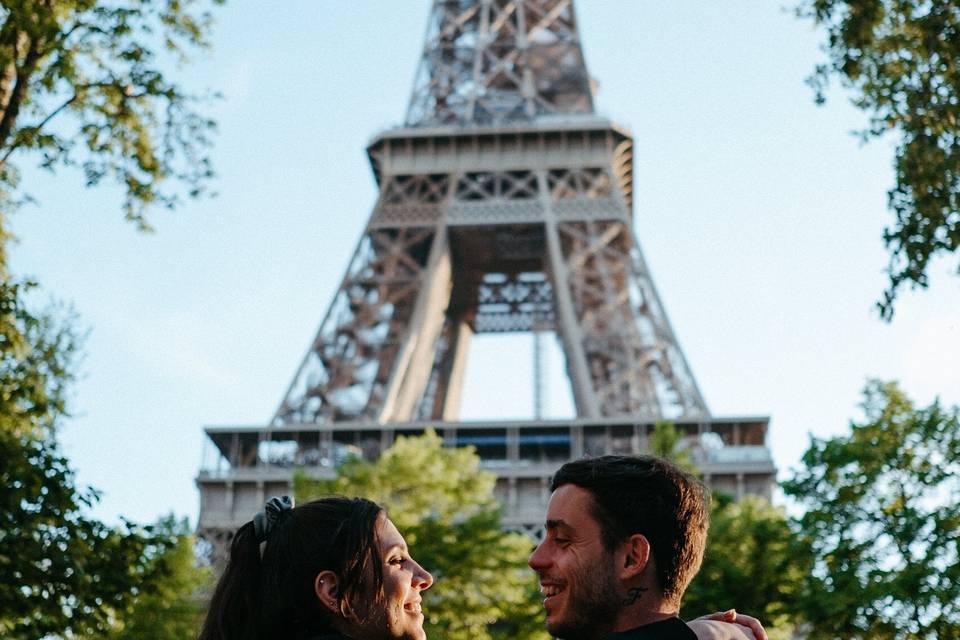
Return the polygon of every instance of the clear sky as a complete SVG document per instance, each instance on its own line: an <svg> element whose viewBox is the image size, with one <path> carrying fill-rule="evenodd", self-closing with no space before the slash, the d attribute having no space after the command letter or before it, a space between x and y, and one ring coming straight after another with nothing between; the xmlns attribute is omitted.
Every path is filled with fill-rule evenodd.
<svg viewBox="0 0 960 640"><path fill-rule="evenodd" d="M72 302L90 333L71 419L60 433L81 481L105 492L96 514L113 522L120 514L144 522L170 511L196 519L199 501L193 481L202 459L204 424L262 424L270 418L321 320L375 201L375 188L363 150L373 133L402 122L424 34L429 0L288 1L269 4L232 0L219 13L212 51L186 70L190 85L220 89L225 97L213 110L221 128L214 153L219 197L153 215L156 234L144 235L122 221L116 189L85 190L79 173L27 171L23 183L40 202L18 214L13 226L21 241L11 256L16 273L37 277L46 295ZM867 377L899 379L915 400L960 403L960 279L950 275L956 260L934 262L931 290L903 295L892 324L881 323L872 307L885 285L882 228L890 220L885 193L891 182L889 141L861 145L851 133L866 122L837 87L825 107L816 107L804 80L819 60L819 34L776 2L753 0L734 2L576 0L588 68L599 84L598 109L635 133L635 227L672 324L714 415L772 415L769 442L782 477L796 464L811 434L840 434L858 413L859 393ZM464 418L531 416L530 337L477 340L469 358ZM569 414L570 403L555 349L548 391L551 417Z"/></svg>

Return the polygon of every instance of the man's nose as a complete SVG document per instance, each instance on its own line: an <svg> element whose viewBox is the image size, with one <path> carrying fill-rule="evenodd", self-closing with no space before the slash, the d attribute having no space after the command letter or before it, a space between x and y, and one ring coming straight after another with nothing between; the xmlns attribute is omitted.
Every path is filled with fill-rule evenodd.
<svg viewBox="0 0 960 640"><path fill-rule="evenodd" d="M547 565L548 564L546 554L543 549L542 543L536 547L528 558L528 564L532 569L536 570Z"/></svg>

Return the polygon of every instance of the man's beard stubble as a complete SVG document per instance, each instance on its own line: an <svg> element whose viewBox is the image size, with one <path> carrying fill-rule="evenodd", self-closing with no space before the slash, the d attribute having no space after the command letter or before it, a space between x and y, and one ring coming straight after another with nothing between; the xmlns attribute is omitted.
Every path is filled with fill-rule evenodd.
<svg viewBox="0 0 960 640"><path fill-rule="evenodd" d="M567 608L565 619L553 626L547 626L547 631L552 635L563 640L593 640L601 637L612 629L618 612L622 605L621 601L609 562L601 562L592 565L573 581L568 581Z"/></svg>

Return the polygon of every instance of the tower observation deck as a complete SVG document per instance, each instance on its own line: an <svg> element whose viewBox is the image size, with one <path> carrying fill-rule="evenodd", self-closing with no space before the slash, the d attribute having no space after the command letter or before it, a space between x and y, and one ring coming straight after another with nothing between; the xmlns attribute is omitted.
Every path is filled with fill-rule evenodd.
<svg viewBox="0 0 960 640"><path fill-rule="evenodd" d="M415 435L433 427L450 446L474 445L485 467L498 475L496 493L505 509L505 526L536 536L542 524L550 476L562 462L586 455L644 452L656 422L670 419L681 433L709 485L740 497L750 493L770 497L776 472L766 442L768 417L712 417L668 321L632 228L634 140L626 129L596 115L572 0L434 0L425 45L404 125L377 136L366 149L380 194L346 272L311 345L272 419L266 425L206 427L216 460L199 471L201 506L198 533L222 553L233 532L272 495L290 492L294 468L318 477L331 477L343 456L353 454L375 459L399 435ZM460 421L459 414L468 343L475 334L555 331L563 352L577 417L569 420Z"/></svg>

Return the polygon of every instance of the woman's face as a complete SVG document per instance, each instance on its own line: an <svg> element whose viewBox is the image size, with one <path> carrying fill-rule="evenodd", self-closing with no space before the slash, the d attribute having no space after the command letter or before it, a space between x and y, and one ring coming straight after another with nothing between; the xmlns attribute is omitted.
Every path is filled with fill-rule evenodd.
<svg viewBox="0 0 960 640"><path fill-rule="evenodd" d="M388 518L381 516L377 522L377 537L382 561L384 604L383 616L378 616L379 620L371 621L376 630L370 628L371 636L378 638L385 627L385 638L408 640L425 640L426 636L423 626L424 617L421 611L421 592L431 586L433 579L431 575L412 559L404 539L395 526Z"/></svg>

